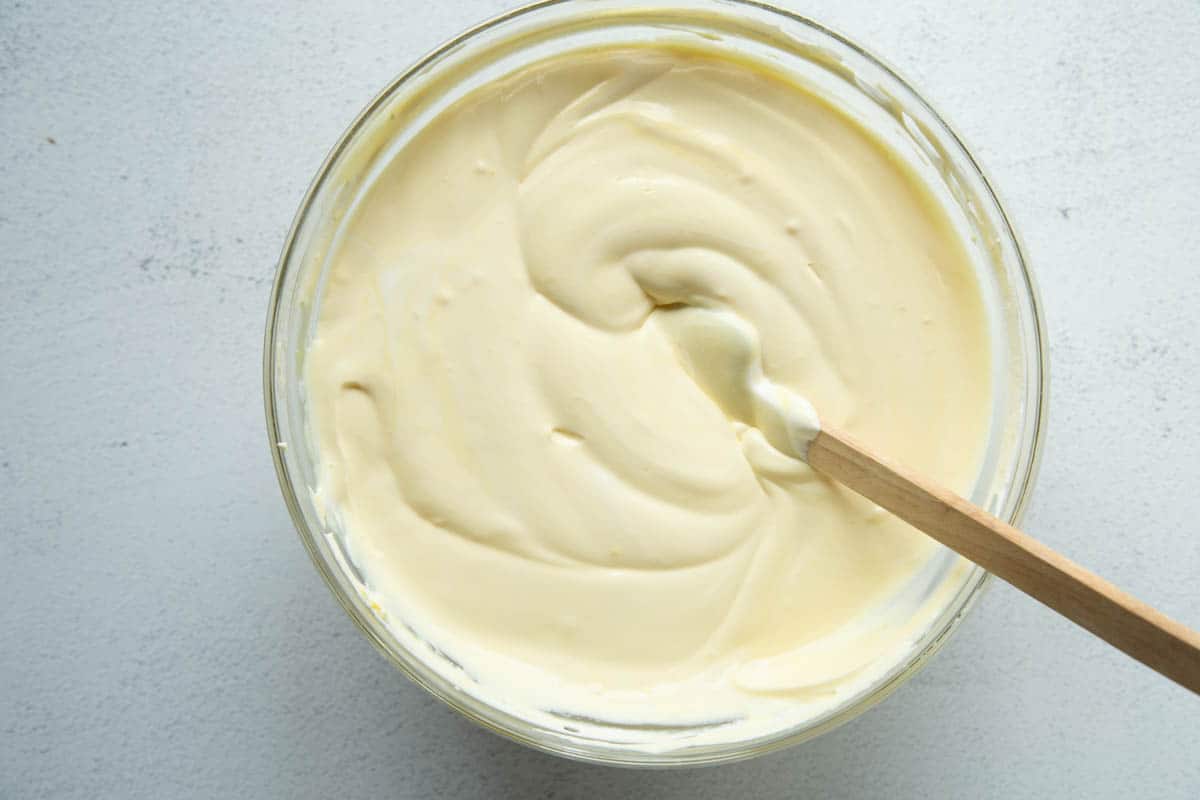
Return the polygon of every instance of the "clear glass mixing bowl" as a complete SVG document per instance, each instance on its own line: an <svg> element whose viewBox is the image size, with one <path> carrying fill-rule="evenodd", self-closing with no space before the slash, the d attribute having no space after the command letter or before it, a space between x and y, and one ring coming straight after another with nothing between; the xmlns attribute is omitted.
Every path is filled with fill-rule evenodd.
<svg viewBox="0 0 1200 800"><path fill-rule="evenodd" d="M314 501L317 457L311 441L302 377L306 348L317 319L322 273L337 244L337 233L361 187L374 170L435 115L478 86L535 61L584 48L620 44L679 43L758 62L784 72L857 117L907 161L934 190L968 243L985 297L993 343L995 407L990 443L971 499L1003 518L1017 523L1034 482L1046 406L1045 336L1034 284L1013 229L987 179L953 130L894 70L856 44L809 19L751 0L551 0L522 7L475 27L434 50L393 81L361 113L329 154L304 198L284 246L272 294L266 333L264 375L268 435L282 491L300 537L330 589L367 637L410 678L472 720L510 738L555 754L602 763L651 766L720 763L764 753L817 736L863 712L912 676L944 642L979 595L988 575L977 567L967 571L951 602L902 659L871 685L824 714L768 736L690 747L686 730L590 726L586 735L565 716L559 725L533 723L488 704L448 658L430 649L407 646L370 606L359 572L348 556L339 531L329 529Z"/></svg>

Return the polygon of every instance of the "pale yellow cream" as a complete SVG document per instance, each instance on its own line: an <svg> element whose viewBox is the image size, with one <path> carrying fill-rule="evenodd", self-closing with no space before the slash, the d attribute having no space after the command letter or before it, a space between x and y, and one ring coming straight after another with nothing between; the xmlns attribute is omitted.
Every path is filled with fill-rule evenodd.
<svg viewBox="0 0 1200 800"><path fill-rule="evenodd" d="M991 372L985 312L966 250L942 210L899 159L851 120L805 90L755 68L675 49L595 51L541 64L477 91L435 119L382 170L347 221L326 278L305 371L324 501L384 618L403 636L424 641L462 666L464 688L523 716L549 711L621 723L683 726L725 721L731 736L775 730L817 713L894 663L946 602L929 584L955 586L934 543L789 455L804 445L806 397L826 420L935 479L967 492L975 478L990 423Z"/></svg>

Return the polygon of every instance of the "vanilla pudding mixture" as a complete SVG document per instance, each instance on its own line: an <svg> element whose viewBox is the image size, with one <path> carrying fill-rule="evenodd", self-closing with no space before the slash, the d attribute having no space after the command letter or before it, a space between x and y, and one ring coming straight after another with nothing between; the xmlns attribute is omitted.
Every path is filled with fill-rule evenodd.
<svg viewBox="0 0 1200 800"><path fill-rule="evenodd" d="M383 169L353 213L330 265L305 371L321 473L319 491L389 624L432 643L478 683L473 692L526 717L540 707L622 723L685 725L735 719L771 731L803 720L893 665L909 641L925 629L960 583L932 570L942 551L932 541L795 459L812 429L808 399L826 423L850 431L877 450L963 492L970 492L985 444L991 411L991 362L982 298L963 244L940 207L898 158L846 116L800 87L744 64L680 50L639 48L581 53L536 65L473 93L434 120ZM950 587L921 606L938 577Z"/></svg>

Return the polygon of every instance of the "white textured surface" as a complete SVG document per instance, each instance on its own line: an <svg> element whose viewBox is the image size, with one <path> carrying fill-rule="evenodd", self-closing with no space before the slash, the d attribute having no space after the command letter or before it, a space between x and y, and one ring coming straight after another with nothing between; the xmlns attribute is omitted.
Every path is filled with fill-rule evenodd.
<svg viewBox="0 0 1200 800"><path fill-rule="evenodd" d="M534 753L473 727L408 683L359 636L310 566L279 498L262 428L260 342L273 264L301 194L329 146L364 102L416 56L467 25L504 8L505 2L321 3L250 8L242 2L144 3L1 1L0 6L0 641L0 797L725 797L1200 796L1200 702L1000 584L993 588L948 647L914 681L868 715L808 745L741 765L666 774L587 767ZM1200 101L1200 7L1193 3L962 4L919 0L888 11L868 1L792 5L864 42L898 66L957 126L1000 186L1037 270L1049 319L1054 390L1042 478L1026 528L1173 615L1200 626L1200 494L1195 490L1200 440Z"/></svg>

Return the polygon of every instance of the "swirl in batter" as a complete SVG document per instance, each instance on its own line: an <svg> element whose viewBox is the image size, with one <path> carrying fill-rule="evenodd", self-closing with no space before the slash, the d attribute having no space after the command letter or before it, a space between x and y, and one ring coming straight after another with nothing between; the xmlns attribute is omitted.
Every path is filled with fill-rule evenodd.
<svg viewBox="0 0 1200 800"><path fill-rule="evenodd" d="M940 608L917 607L941 548L893 517L811 471L781 443L796 433L764 425L761 400L810 401L826 420L942 482L969 492L986 441L991 408L989 341L980 291L965 249L941 207L895 155L848 117L806 90L758 68L682 50L638 48L581 53L536 65L474 92L435 119L385 166L351 216L329 267L305 369L323 494L380 608L460 663L479 686L513 709L540 707L633 723L684 724L762 717L767 729L794 723L886 665Z"/></svg>

